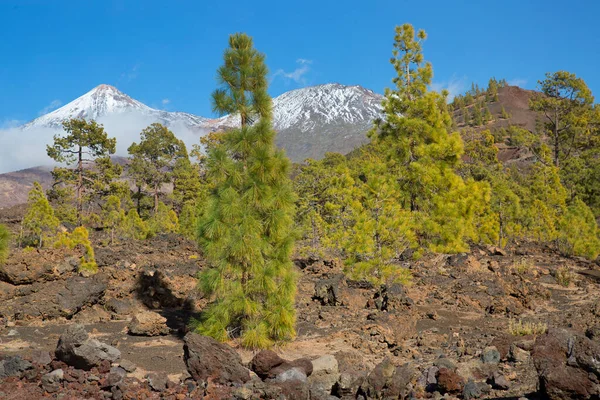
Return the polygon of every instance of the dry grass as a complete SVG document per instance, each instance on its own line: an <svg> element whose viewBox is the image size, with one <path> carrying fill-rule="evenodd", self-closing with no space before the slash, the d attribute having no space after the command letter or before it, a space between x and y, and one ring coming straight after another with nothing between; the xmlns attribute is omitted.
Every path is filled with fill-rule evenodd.
<svg viewBox="0 0 600 400"><path fill-rule="evenodd" d="M548 328L547 324L539 322L524 322L520 320L509 319L509 333L514 336L521 336L536 335L543 334L547 332Z"/></svg>
<svg viewBox="0 0 600 400"><path fill-rule="evenodd" d="M556 270L555 277L558 284L564 287L569 287L571 283L574 279L574 273L567 266L563 266Z"/></svg>

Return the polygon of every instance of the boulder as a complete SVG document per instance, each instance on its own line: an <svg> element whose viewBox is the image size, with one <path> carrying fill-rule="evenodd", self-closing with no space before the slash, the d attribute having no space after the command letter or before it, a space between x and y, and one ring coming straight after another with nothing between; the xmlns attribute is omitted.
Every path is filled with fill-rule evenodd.
<svg viewBox="0 0 600 400"><path fill-rule="evenodd" d="M39 261L37 262L28 263L24 262L12 264L13 263L0 264L0 280L16 285L30 284L39 280L52 279L53 269L52 265Z"/></svg>
<svg viewBox="0 0 600 400"><path fill-rule="evenodd" d="M61 317L70 318L84 308L98 303L106 291L108 278L100 273L88 278L75 276L62 281L40 282L31 284L27 294L9 299L0 303L0 314L11 319L24 320L35 318L44 319L52 319Z"/></svg>
<svg viewBox="0 0 600 400"><path fill-rule="evenodd" d="M188 371L193 379L199 382L205 382L209 379L216 383L225 384L242 384L250 380L250 373L242 364L241 358L232 348L209 337L199 335L195 333L188 333L184 338L184 359Z"/></svg>
<svg viewBox="0 0 600 400"><path fill-rule="evenodd" d="M463 399L466 400L471 400L480 398L482 396L482 392L479 386L473 380L469 380L465 385L463 389Z"/></svg>
<svg viewBox="0 0 600 400"><path fill-rule="evenodd" d="M389 358L386 358L373 369L367 377L360 390L369 398L374 398L378 399L383 398L405 398L409 393L412 386L412 382L416 379L417 372L411 364L407 364L396 367Z"/></svg>
<svg viewBox="0 0 600 400"><path fill-rule="evenodd" d="M336 306L342 304L341 294L342 296L342 288L346 285L345 276L342 274L337 274L331 278L318 280L315 286L315 292L312 299L319 301L322 305L329 306Z"/></svg>
<svg viewBox="0 0 600 400"><path fill-rule="evenodd" d="M497 349L497 348L493 346L489 346L484 349L481 355L482 362L485 364L498 364L500 361L501 357L500 353Z"/></svg>
<svg viewBox="0 0 600 400"><path fill-rule="evenodd" d="M581 399L589 399L600 395L600 386L597 381L600 376L599 366L600 352L600 344L592 341L586 337L565 329L549 329L547 334L538 337L533 347L532 356L538 375L540 392L551 400L559 400L576 398Z"/></svg>
<svg viewBox="0 0 600 400"><path fill-rule="evenodd" d="M391 312L398 311L403 311L410 307L414 303L413 300L408 297L404 288L401 284L396 283L389 285L382 285L379 291L375 294L374 301L375 306L378 310Z"/></svg>
<svg viewBox="0 0 600 400"><path fill-rule="evenodd" d="M442 393L456 394L463 392L464 383L464 379L454 371L444 368L440 368L437 373L436 377L438 390Z"/></svg>
<svg viewBox="0 0 600 400"><path fill-rule="evenodd" d="M51 393L57 392L60 389L62 380L64 379L64 373L62 369L58 369L53 371L42 376L41 379L42 387L46 392Z"/></svg>
<svg viewBox="0 0 600 400"><path fill-rule="evenodd" d="M262 350L257 353L253 358L250 364L250 369L258 375L262 379L267 378L269 371L279 366L286 361L279 356L273 351L269 350Z"/></svg>
<svg viewBox="0 0 600 400"><path fill-rule="evenodd" d="M314 390L331 393L333 386L339 381L340 376L337 359L332 355L325 355L312 361L312 373L308 380L310 385Z"/></svg>
<svg viewBox="0 0 600 400"><path fill-rule="evenodd" d="M148 383L153 390L159 392L163 392L167 387L168 379L167 374L163 372L157 373L153 372L147 375Z"/></svg>
<svg viewBox="0 0 600 400"><path fill-rule="evenodd" d="M155 312L151 311L143 311L143 312L136 314L128 325L128 330L129 334L141 336L156 336L169 334L170 330L166 323L166 318Z"/></svg>
<svg viewBox="0 0 600 400"><path fill-rule="evenodd" d="M10 356L12 357L7 357L0 361L0 378L4 378L13 376L20 377L24 371L31 369L33 367L30 361L25 360L20 356Z"/></svg>
<svg viewBox="0 0 600 400"><path fill-rule="evenodd" d="M98 367L105 362L112 363L120 359L121 354L119 350L95 339L90 339L83 326L77 324L69 327L60 337L58 343L55 353L57 358L68 365L81 369L88 370L94 367Z"/></svg>

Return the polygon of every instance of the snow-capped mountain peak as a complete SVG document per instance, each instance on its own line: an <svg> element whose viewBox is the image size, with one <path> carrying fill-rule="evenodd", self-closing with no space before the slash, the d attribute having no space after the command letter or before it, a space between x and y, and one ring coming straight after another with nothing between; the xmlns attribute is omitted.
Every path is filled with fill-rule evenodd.
<svg viewBox="0 0 600 400"><path fill-rule="evenodd" d="M35 127L60 127L63 121L72 118L98 119L107 115L116 114L127 112L139 112L145 114L151 113L153 109L134 99L123 93L113 86L105 84L101 84L73 101L57 109L34 120L24 126L24 129L29 129Z"/></svg>
<svg viewBox="0 0 600 400"><path fill-rule="evenodd" d="M286 150L289 157L294 161L303 161L306 157L321 158L326 151L348 152L366 141L365 132L370 128L372 120L380 116L382 111L381 102L382 96L360 86L347 86L335 83L331 83L288 91L273 99L273 118L274 128L278 132L277 141L278 145ZM225 116L217 119L205 118L182 112L170 112L152 108L132 98L110 85L102 84L62 107L38 118L23 126L24 131L39 128L61 129L62 122L71 118L80 118L93 119L105 124L108 133L117 137L117 143L131 141L131 135L139 133L142 128L153 122L158 122L167 126L176 134L196 138L209 132L239 126L239 117L234 115ZM127 139L117 131L127 129Z"/></svg>

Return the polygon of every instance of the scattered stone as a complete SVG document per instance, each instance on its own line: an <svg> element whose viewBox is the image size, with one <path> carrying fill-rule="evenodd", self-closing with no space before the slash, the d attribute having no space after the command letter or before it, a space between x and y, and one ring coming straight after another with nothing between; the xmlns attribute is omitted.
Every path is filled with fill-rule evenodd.
<svg viewBox="0 0 600 400"><path fill-rule="evenodd" d="M503 390L507 390L510 388L510 384L506 377L502 374L495 372L492 378L492 386L494 389Z"/></svg>
<svg viewBox="0 0 600 400"><path fill-rule="evenodd" d="M327 306L332 306L341 305L341 289L344 284L345 286L345 276L342 274L337 274L332 278L319 280L315 285L315 292L313 298L314 300L318 300L322 305Z"/></svg>
<svg viewBox="0 0 600 400"><path fill-rule="evenodd" d="M10 377L13 376L20 377L23 372L33 367L30 361L25 360L20 356L11 356L4 359L0 361L0 378Z"/></svg>
<svg viewBox="0 0 600 400"><path fill-rule="evenodd" d="M435 366L439 368L445 368L450 370L455 371L457 368L454 362L450 359L446 357L441 357L437 359L433 362L434 366Z"/></svg>
<svg viewBox="0 0 600 400"><path fill-rule="evenodd" d="M257 353L253 358L250 364L250 369L258 375L262 379L267 378L269 371L285 362L286 361L279 356L273 351L269 350L262 350Z"/></svg>
<svg viewBox="0 0 600 400"><path fill-rule="evenodd" d="M463 399L466 400L477 399L481 397L482 395L479 385L472 380L469 380L465 385L463 391Z"/></svg>
<svg viewBox="0 0 600 400"><path fill-rule="evenodd" d="M440 368L438 372L436 377L437 381L437 387L440 392L443 393L457 394L462 392L464 384L463 378L454 372L446 368Z"/></svg>
<svg viewBox="0 0 600 400"><path fill-rule="evenodd" d="M339 379L340 375L337 359L332 355L325 355L312 361L312 375L310 375L309 382L313 390L331 393L333 387Z"/></svg>
<svg viewBox="0 0 600 400"><path fill-rule="evenodd" d="M586 337L575 334L567 330L550 328L546 335L538 336L532 352L532 357L538 374L539 384L541 394L552 400L575 399L588 399L600 396L600 389L597 376L589 373L600 367L597 358L600 353L600 344L592 341Z"/></svg>
<svg viewBox="0 0 600 400"><path fill-rule="evenodd" d="M600 325L596 325L587 329L585 335L591 340L600 340Z"/></svg>
<svg viewBox="0 0 600 400"><path fill-rule="evenodd" d="M32 363L46 366L52 362L52 358L49 353L50 352L44 351L37 351L32 354L31 359Z"/></svg>
<svg viewBox="0 0 600 400"><path fill-rule="evenodd" d="M278 382L284 382L296 380L303 382L307 382L307 376L301 368L293 367L288 369L275 376L274 380Z"/></svg>
<svg viewBox="0 0 600 400"><path fill-rule="evenodd" d="M509 360L512 361L522 363L527 363L530 357L530 352L527 351L520 348L515 344L513 343L510 348L508 356Z"/></svg>
<svg viewBox="0 0 600 400"><path fill-rule="evenodd" d="M386 311L390 312L407 310L414 302L408 297L404 288L401 284L396 283L391 285L382 285L379 291L375 295L374 300L376 308L381 311Z"/></svg>
<svg viewBox="0 0 600 400"><path fill-rule="evenodd" d="M147 375L148 383L153 390L158 392L162 392L167 389L168 379L167 375L164 372L156 373L153 372Z"/></svg>
<svg viewBox="0 0 600 400"><path fill-rule="evenodd" d="M56 357L68 365L81 369L88 370L94 367L100 367L103 362L113 363L119 360L121 355L119 350L95 339L89 339L88 334L82 325L77 324L69 326L59 339L56 351Z"/></svg>
<svg viewBox="0 0 600 400"><path fill-rule="evenodd" d="M156 336L169 334L170 330L166 324L166 318L155 312L151 311L145 311L135 315L128 326L128 330L129 334L141 336Z"/></svg>
<svg viewBox="0 0 600 400"><path fill-rule="evenodd" d="M62 369L58 369L53 371L42 376L41 380L42 384L42 387L46 392L51 393L57 392L60 388L61 383L64 378L64 373Z"/></svg>
<svg viewBox="0 0 600 400"><path fill-rule="evenodd" d="M495 346L489 346L484 349L481 355L482 362L485 364L498 364L500 361L501 357L499 352Z"/></svg>
<svg viewBox="0 0 600 400"><path fill-rule="evenodd" d="M215 383L224 384L231 384L233 383L242 384L250 380L249 370L242 365L241 357L229 346L222 344L211 338L199 335L195 333L188 333L184 338L184 358L188 371L194 380L201 382L206 382L210 377Z"/></svg>
<svg viewBox="0 0 600 400"><path fill-rule="evenodd" d="M118 385L119 383L123 381L127 374L125 370L126 369L124 369L120 367L112 367L107 377L107 386L111 387L114 386Z"/></svg>
<svg viewBox="0 0 600 400"><path fill-rule="evenodd" d="M135 371L137 368L137 366L132 362L128 360L124 359L122 359L121 361L120 359L119 366L122 368L127 372L131 373Z"/></svg>

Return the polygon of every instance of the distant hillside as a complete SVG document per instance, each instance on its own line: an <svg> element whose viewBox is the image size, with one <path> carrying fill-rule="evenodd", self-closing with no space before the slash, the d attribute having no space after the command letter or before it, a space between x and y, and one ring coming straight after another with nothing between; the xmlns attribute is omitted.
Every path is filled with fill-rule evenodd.
<svg viewBox="0 0 600 400"><path fill-rule="evenodd" d="M512 126L520 127L529 131L534 132L538 116L537 113L529 109L529 101L535 91L523 89L516 86L506 86L498 88L497 101L491 101L484 93L474 99L477 101L483 101L490 112L492 119L479 125L466 124L463 115L465 107L472 116L473 109L477 103L466 106L463 108L455 108L452 112L453 118L458 128L464 135L473 130L477 132L487 130L494 131ZM499 142L497 146L499 150L498 157L501 162L505 163L522 162L531 161L532 155L527 148L512 146L506 143ZM503 108L505 112L508 118L504 118L502 114Z"/></svg>

